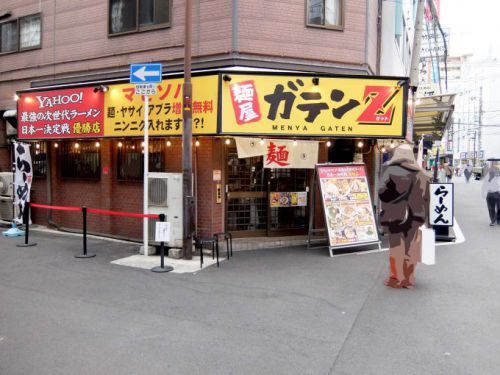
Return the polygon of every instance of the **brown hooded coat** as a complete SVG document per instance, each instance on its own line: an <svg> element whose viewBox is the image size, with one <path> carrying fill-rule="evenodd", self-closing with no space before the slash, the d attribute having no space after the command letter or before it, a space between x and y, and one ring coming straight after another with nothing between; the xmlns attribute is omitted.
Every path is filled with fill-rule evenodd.
<svg viewBox="0 0 500 375"><path fill-rule="evenodd" d="M387 285L394 287L411 287L414 283L414 271L417 263L420 259L420 236L418 228L428 220L429 200L429 186L430 178L418 165L415 161L411 147L403 144L396 149L393 157L386 165L381 182L381 187L378 192L381 203L380 223L384 228L385 232L389 234L390 254L390 278L386 281Z"/></svg>

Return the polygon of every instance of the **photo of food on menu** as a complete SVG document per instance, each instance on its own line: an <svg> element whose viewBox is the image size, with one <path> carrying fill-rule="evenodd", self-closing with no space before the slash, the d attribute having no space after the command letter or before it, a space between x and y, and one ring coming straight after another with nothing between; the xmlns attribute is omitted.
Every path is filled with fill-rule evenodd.
<svg viewBox="0 0 500 375"><path fill-rule="evenodd" d="M356 166L351 167L343 165L336 167L323 167L326 168L340 168L336 171L334 170L329 173L319 173L321 189L325 214L326 224L328 231L330 246L336 246L378 241L378 237L368 189L368 183L364 171L364 167Z"/></svg>

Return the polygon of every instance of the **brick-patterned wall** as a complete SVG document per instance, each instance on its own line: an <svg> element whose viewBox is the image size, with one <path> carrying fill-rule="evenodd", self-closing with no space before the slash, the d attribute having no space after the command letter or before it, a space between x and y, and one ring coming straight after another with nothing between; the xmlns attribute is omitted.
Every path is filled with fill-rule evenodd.
<svg viewBox="0 0 500 375"><path fill-rule="evenodd" d="M143 198L143 181L132 182L118 181L116 177L116 166L117 140L102 139L100 143L101 163L101 180L95 181L61 179L60 174L60 161L59 148L54 148L54 142L49 142L48 147L52 161L51 165L52 173L52 204L63 206L84 206L115 211L142 212ZM222 231L223 204L216 204L216 184L213 180L213 169L221 169L220 148L221 144L220 140L209 137L200 138L200 146L193 150L193 164L196 159L197 185L198 224L199 234L204 236ZM134 239L142 239L142 220L137 218L130 218L89 213L87 225L90 232L105 234ZM166 148L166 172L182 173L182 138L171 138L172 146ZM78 212L52 211L53 223L59 226L75 229L82 229L82 215ZM48 203L46 179L35 179L33 186L33 202L42 203ZM33 222L41 224L47 224L47 214L46 210L34 209ZM104 169L108 169L108 174L104 174Z"/></svg>
<svg viewBox="0 0 500 375"><path fill-rule="evenodd" d="M292 57L306 59L320 60L324 62L339 62L359 65L366 63L365 58L366 0L353 0L345 1L345 25L344 30L336 30L311 27L306 27L306 0L283 0L281 1L239 1L238 38L238 50L243 53ZM370 8L370 18L375 21L369 24L370 34L373 30L373 23L376 31L376 9ZM368 42L370 50L376 50L376 39L369 38Z"/></svg>
<svg viewBox="0 0 500 375"><path fill-rule="evenodd" d="M3 55L0 61L0 108L15 108L12 98L16 91L29 88L32 81L48 80L97 73L126 76L129 64L160 61L167 65L181 65L184 54L184 2L173 0L171 28L163 29L117 36L108 36L108 1L94 0L68 0L64 1L48 0L2 0L2 9L12 10L12 18L42 12L42 48L28 51ZM306 27L306 8L304 0L263 1L259 0L238 1L238 17L233 51L233 26L232 13L234 4L229 0L197 0L193 5L192 55L194 63L200 61L209 64L217 64L217 59L225 59L232 53L256 56L255 60L282 59L289 62L313 60L327 66L343 64L356 68L368 63L375 72L377 1L370 1L368 29L365 21L367 16L366 0L345 0L345 27L343 31Z"/></svg>

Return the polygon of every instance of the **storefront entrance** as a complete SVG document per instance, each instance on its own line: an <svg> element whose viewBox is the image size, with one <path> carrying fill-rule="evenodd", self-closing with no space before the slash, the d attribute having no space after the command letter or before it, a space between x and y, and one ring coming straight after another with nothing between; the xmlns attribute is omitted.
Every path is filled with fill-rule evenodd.
<svg viewBox="0 0 500 375"><path fill-rule="evenodd" d="M312 171L305 169L263 169L263 157L255 157L239 159L235 147L228 147L226 161L227 196L226 217L226 229L237 237L295 235L306 234L309 214L308 201L308 191L309 182Z"/></svg>

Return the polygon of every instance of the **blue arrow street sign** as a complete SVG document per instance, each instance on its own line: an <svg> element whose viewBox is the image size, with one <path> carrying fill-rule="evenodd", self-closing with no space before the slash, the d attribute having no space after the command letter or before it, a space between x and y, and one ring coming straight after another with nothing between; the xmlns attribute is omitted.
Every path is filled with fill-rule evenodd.
<svg viewBox="0 0 500 375"><path fill-rule="evenodd" d="M162 64L158 63L152 64L130 64L130 83L160 83L162 79Z"/></svg>

